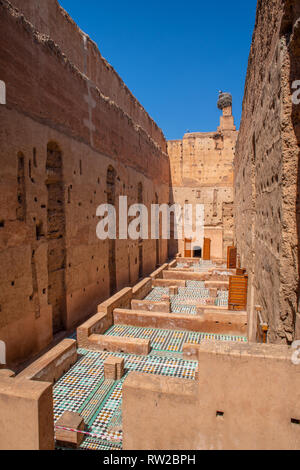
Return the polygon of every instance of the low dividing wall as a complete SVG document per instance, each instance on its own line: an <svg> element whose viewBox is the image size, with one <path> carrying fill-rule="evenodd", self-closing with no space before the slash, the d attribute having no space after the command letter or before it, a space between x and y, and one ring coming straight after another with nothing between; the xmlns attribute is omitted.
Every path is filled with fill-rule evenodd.
<svg viewBox="0 0 300 470"><path fill-rule="evenodd" d="M170 280L170 279L175 280L189 280L202 281L209 280L211 276L211 275L207 273L193 272L189 270L183 269L181 270L176 270L164 271L163 274L163 279Z"/></svg>
<svg viewBox="0 0 300 470"><path fill-rule="evenodd" d="M150 277L146 278L142 281L132 288L132 298L135 299L141 300L145 298L148 295L152 288L152 279L153 278Z"/></svg>
<svg viewBox="0 0 300 470"><path fill-rule="evenodd" d="M92 317L87 321L80 326L77 330L77 341L80 348L92 349L95 347L94 344L90 344L90 341L89 337L93 334L103 334L112 326L113 322L113 318L112 314L114 309L119 307L122 308L130 308L132 297L132 288L125 288L98 306L98 313Z"/></svg>
<svg viewBox="0 0 300 470"><path fill-rule="evenodd" d="M169 263L168 268L168 269L172 269L176 267L177 263L176 259L173 260L173 261Z"/></svg>
<svg viewBox="0 0 300 470"><path fill-rule="evenodd" d="M205 288L209 289L216 288L219 290L228 290L229 288L229 281L207 280L209 281L205 281Z"/></svg>
<svg viewBox="0 0 300 470"><path fill-rule="evenodd" d="M189 264L198 263L203 259L196 257L186 257L176 256L175 261L176 259L176 263L182 263ZM226 259L217 258L213 258L212 261L214 263L218 266L222 266L222 265L226 264Z"/></svg>
<svg viewBox="0 0 300 470"><path fill-rule="evenodd" d="M19 374L17 375L17 379L24 379L32 380L55 383L61 376L69 370L72 365L76 363L77 359L77 341L70 339L65 339L60 343L33 363Z"/></svg>
<svg viewBox="0 0 300 470"><path fill-rule="evenodd" d="M226 311L221 310L214 313L204 311L203 315L196 315L156 312L152 312L140 310L119 309L115 309L113 315L115 324L120 324L141 327L160 328L174 330L185 330L199 332L235 335L247 335L247 323L245 314L239 315Z"/></svg>
<svg viewBox="0 0 300 470"><path fill-rule="evenodd" d="M130 373L123 386L123 449L128 450L137 449L156 450L177 449L195 450L286 449L300 449L300 365L294 365L291 360L293 350L287 346L242 343L204 342L198 348L199 369L197 381L182 381L174 378L134 373Z"/></svg>
<svg viewBox="0 0 300 470"><path fill-rule="evenodd" d="M189 267L180 268L172 267L174 268L169 268L169 271L172 272L195 272L194 269L195 268Z"/></svg>
<svg viewBox="0 0 300 470"><path fill-rule="evenodd" d="M166 263L161 266L161 267L156 270L150 275L151 279L161 279L163 276L163 272L169 269L169 265Z"/></svg>
<svg viewBox="0 0 300 470"><path fill-rule="evenodd" d="M135 338L113 336L97 335L91 335L89 339L89 349L93 350L97 350L124 353L136 355L145 355L149 354L150 350L150 340Z"/></svg>
<svg viewBox="0 0 300 470"><path fill-rule="evenodd" d="M152 287L169 287L173 286L182 287L186 287L186 282L185 280L175 279L156 279L152 281Z"/></svg>
<svg viewBox="0 0 300 470"><path fill-rule="evenodd" d="M149 341L122 337L111 337L103 335L114 323L113 312L116 308L130 309L132 302L138 302L146 296L152 290L152 278L148 277L132 288L125 288L98 306L98 313L91 318L77 329L77 339L79 347L91 350L103 350L123 352L131 354L148 354L150 347Z"/></svg>
<svg viewBox="0 0 300 470"><path fill-rule="evenodd" d="M98 312L104 313L109 315L113 313L114 308L125 308L131 305L130 304L130 303L133 296L133 289L129 288L125 288L120 291L98 306Z"/></svg>
<svg viewBox="0 0 300 470"><path fill-rule="evenodd" d="M188 257L184 257L178 256L174 259L176 259L176 263L181 263L185 264L190 263L196 263L201 261L201 258L197 257L198 258Z"/></svg>
<svg viewBox="0 0 300 470"><path fill-rule="evenodd" d="M131 305L131 309L134 310L140 310L152 312L160 312L169 313L171 308L170 303L169 301L159 301L139 300L132 300Z"/></svg>
<svg viewBox="0 0 300 470"><path fill-rule="evenodd" d="M181 279L185 280L204 281L220 281L227 282L229 281L229 277L232 273L228 271L228 274L222 274L227 271L216 271L216 270L204 272L195 272L189 268L185 268L181 269L173 269L163 272L163 279Z"/></svg>

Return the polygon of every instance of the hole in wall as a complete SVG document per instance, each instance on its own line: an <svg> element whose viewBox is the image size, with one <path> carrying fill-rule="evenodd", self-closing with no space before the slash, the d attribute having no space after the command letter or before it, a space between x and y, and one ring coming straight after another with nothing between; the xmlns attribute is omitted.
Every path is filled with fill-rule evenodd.
<svg viewBox="0 0 300 470"><path fill-rule="evenodd" d="M36 148L33 148L33 163L35 168L37 168L37 163L36 152Z"/></svg>
<svg viewBox="0 0 300 470"><path fill-rule="evenodd" d="M291 419L291 424L300 425L300 419L292 418Z"/></svg>
<svg viewBox="0 0 300 470"><path fill-rule="evenodd" d="M224 412L220 411L217 411L216 413L216 417L219 418L223 418L224 416Z"/></svg>
<svg viewBox="0 0 300 470"><path fill-rule="evenodd" d="M41 222L36 225L36 240L40 240L43 236L44 237L43 223Z"/></svg>

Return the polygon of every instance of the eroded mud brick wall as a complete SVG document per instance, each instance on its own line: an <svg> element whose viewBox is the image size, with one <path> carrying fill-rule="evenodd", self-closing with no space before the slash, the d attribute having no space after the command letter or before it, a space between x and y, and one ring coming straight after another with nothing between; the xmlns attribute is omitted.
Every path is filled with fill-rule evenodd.
<svg viewBox="0 0 300 470"><path fill-rule="evenodd" d="M29 1L14 0L12 6L7 0L0 0L0 79L6 83L8 104L0 106L0 208L0 339L6 342L8 364L12 365L30 357L48 344L56 332L73 327L86 317L94 313L98 304L116 290L135 283L139 277L154 270L158 262L163 263L167 256L167 241L146 240L142 242L129 240L101 241L96 237L96 227L100 219L96 217L96 208L103 203L116 203L117 213L119 195L127 195L129 206L141 199L145 205L169 202L169 164L166 141L161 131L134 97L111 66L102 58L95 44L85 36L55 0Z"/></svg>
<svg viewBox="0 0 300 470"><path fill-rule="evenodd" d="M211 239L211 256L216 259L226 258L227 247L233 244L233 163L237 132L234 125L231 105L223 110L220 126L216 132L204 133L197 132L185 134L182 140L168 141L168 151L170 159L171 179L171 187L170 202L180 204L204 204L205 236ZM185 243L179 239L177 246L174 242L172 247L173 255L176 250L183 253Z"/></svg>
<svg viewBox="0 0 300 470"><path fill-rule="evenodd" d="M300 133L299 121L300 106L292 103L292 83L300 78L300 4L298 0L272 1L258 1L256 22L249 60L245 89L242 120L237 145L235 161L235 208L236 240L242 266L247 268L249 275L249 307L250 339L256 339L256 326L255 305L261 305L264 319L270 325L269 342L290 342L295 338L300 338L299 321L299 233L300 226L299 213L299 155Z"/></svg>

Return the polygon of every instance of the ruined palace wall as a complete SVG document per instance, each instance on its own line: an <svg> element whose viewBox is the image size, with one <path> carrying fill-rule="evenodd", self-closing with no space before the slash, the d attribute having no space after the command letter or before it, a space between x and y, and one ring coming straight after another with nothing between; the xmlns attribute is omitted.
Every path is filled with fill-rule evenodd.
<svg viewBox="0 0 300 470"><path fill-rule="evenodd" d="M160 203L169 201L169 161L161 147L117 105L106 97L96 88L90 86L88 79L75 68L52 41L37 33L25 19L9 8L7 2L0 0L0 25L1 37L0 60L1 80L5 81L7 89L7 105L0 105L0 163L0 263L2 267L0 278L0 339L6 342L8 364L12 365L33 355L47 345L52 339L53 309L63 310L62 327L70 328L97 311L97 305L110 296L109 241L100 241L96 236L96 227L99 220L96 216L97 206L108 201L107 174L109 166L114 169L114 194L117 207L118 195L127 195L129 205L137 202L140 182L143 189L143 202L148 206L156 201L156 194ZM143 261L141 274L139 241L116 240L114 265L116 276L116 289L135 284L140 276L154 271L156 266L156 240L145 240L142 245ZM159 245L159 261L163 264L167 255L167 241L160 240ZM62 234L52 239L58 226ZM58 161L47 168L55 156ZM58 178L60 183L50 186ZM49 205L55 203L55 210ZM50 195L49 187L54 188Z"/></svg>
<svg viewBox="0 0 300 470"><path fill-rule="evenodd" d="M119 106L132 118L135 123L143 128L156 143L166 152L166 142L163 134L161 130L148 114L143 107L134 96L114 69L102 56L97 46L77 25L63 8L59 4L57 0L25 0L11 0L11 3L20 10L39 32L48 35L59 47L62 52L67 56L69 61L90 79L92 83L99 88L102 93Z"/></svg>
<svg viewBox="0 0 300 470"><path fill-rule="evenodd" d="M205 236L212 239L211 256L218 258L226 257L226 247L232 244L233 238L233 166L234 150L237 136L237 132L232 130L220 130L219 132L209 133L198 133L186 134L183 139L168 142L168 150L170 161L172 188L171 201L182 205L186 203L193 204L205 204L205 223L206 231ZM180 240L177 251L183 252L183 244ZM221 238L219 233L221 229ZM177 247L174 247L175 252Z"/></svg>
<svg viewBox="0 0 300 470"><path fill-rule="evenodd" d="M258 5L256 24L250 53L243 105L243 112L234 165L235 169L235 220L237 245L243 267L247 268L249 276L249 330L250 339L254 340L256 335L256 320L254 306L261 304L263 317L270 327L269 342L291 342L295 337L295 323L297 308L298 285L297 222L296 212L299 142L299 129L295 125L296 120L295 109L291 100L291 83L300 77L299 62L299 49L296 55L293 44L297 43L299 48L299 33L297 38L295 22L299 15L299 3L295 1L277 2L270 3L262 0Z"/></svg>

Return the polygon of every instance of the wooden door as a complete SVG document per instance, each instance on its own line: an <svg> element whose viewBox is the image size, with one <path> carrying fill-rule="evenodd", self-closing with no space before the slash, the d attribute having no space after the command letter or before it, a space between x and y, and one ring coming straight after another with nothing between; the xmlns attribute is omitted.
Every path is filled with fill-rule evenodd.
<svg viewBox="0 0 300 470"><path fill-rule="evenodd" d="M192 240L190 239L185 239L184 242L184 257L188 258L192 257Z"/></svg>
<svg viewBox="0 0 300 470"><path fill-rule="evenodd" d="M211 240L207 238L204 238L203 253L203 260L210 260L211 258Z"/></svg>
<svg viewBox="0 0 300 470"><path fill-rule="evenodd" d="M247 306L247 294L248 280L248 276L244 275L245 276L229 276L229 297L228 306L229 310L246 310Z"/></svg>
<svg viewBox="0 0 300 470"><path fill-rule="evenodd" d="M237 248L233 246L229 246L227 250L227 268L230 269L235 269L237 266Z"/></svg>

